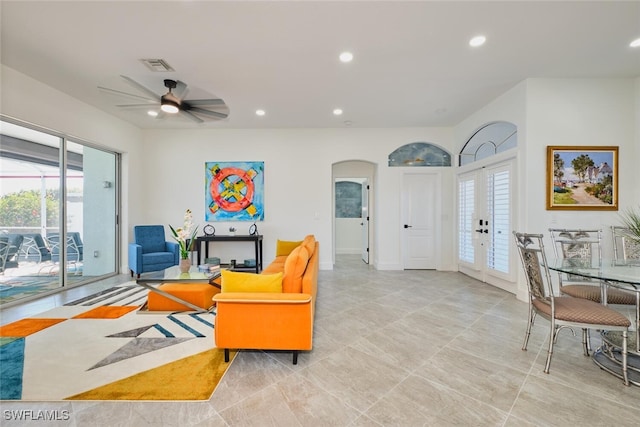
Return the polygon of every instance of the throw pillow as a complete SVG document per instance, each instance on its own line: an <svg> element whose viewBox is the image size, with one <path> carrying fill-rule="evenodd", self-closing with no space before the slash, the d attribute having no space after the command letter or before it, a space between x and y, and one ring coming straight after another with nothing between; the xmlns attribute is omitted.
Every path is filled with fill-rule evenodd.
<svg viewBox="0 0 640 427"><path fill-rule="evenodd" d="M300 245L303 241L287 241L277 240L276 251L276 257L281 256L288 256L292 251L294 249Z"/></svg>
<svg viewBox="0 0 640 427"><path fill-rule="evenodd" d="M315 245L316 241L314 235L307 235L302 242L301 245L307 249L310 259L315 250Z"/></svg>
<svg viewBox="0 0 640 427"><path fill-rule="evenodd" d="M282 291L285 293L298 293L302 292L302 276L303 276L307 266L309 258L308 251L302 246L297 246L286 259L284 267L284 273L282 283Z"/></svg>
<svg viewBox="0 0 640 427"><path fill-rule="evenodd" d="M236 272L228 270L221 270L221 292L257 292L278 293L282 293L282 285L283 273L269 274L258 274L242 272Z"/></svg>

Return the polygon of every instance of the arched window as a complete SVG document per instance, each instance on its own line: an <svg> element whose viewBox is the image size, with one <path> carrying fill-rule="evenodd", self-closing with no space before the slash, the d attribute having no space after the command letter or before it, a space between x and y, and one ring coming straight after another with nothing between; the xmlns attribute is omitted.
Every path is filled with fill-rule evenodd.
<svg viewBox="0 0 640 427"><path fill-rule="evenodd" d="M514 124L507 122L492 122L484 125L477 130L465 144L460 153L459 167L497 154L517 146L517 128Z"/></svg>
<svg viewBox="0 0 640 427"><path fill-rule="evenodd" d="M391 153L388 158L388 165L391 167L401 166L408 167L434 167L451 166L451 155L443 149L433 144L422 142L414 142L400 147Z"/></svg>

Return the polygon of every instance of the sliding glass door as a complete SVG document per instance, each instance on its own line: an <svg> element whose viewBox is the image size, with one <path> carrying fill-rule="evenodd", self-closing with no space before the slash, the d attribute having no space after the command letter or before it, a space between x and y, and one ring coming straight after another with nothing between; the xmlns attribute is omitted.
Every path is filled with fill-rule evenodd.
<svg viewBox="0 0 640 427"><path fill-rule="evenodd" d="M6 304L117 274L118 257L117 226L118 199L117 195L119 155L79 140L71 140L61 135L4 119L0 123L1 146L0 153L0 241L9 241L9 250L0 255L0 304Z"/></svg>

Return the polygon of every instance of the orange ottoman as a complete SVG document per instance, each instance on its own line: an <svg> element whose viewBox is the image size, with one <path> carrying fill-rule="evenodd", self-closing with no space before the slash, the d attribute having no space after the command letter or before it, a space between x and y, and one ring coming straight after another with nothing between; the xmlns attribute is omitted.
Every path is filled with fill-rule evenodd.
<svg viewBox="0 0 640 427"><path fill-rule="evenodd" d="M159 286L158 289L197 306L205 310L210 309L214 304L212 300L213 296L221 291L220 289L212 285L195 283L164 283ZM185 305L170 299L156 292L150 291L148 295L147 307L149 311L193 311L193 309Z"/></svg>

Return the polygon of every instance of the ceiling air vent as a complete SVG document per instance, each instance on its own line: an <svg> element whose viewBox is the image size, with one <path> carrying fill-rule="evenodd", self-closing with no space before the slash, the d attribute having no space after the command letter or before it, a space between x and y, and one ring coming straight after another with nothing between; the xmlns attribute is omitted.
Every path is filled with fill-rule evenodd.
<svg viewBox="0 0 640 427"><path fill-rule="evenodd" d="M141 59L142 62L151 70L155 72L168 72L175 71L165 60L161 59Z"/></svg>

